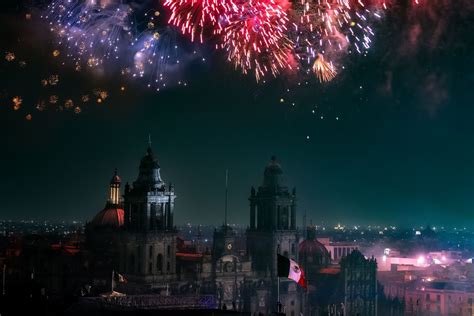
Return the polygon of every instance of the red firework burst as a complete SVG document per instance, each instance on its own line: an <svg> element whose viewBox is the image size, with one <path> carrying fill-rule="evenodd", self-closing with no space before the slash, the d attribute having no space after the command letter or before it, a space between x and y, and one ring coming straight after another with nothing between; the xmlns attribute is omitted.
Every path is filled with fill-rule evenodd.
<svg viewBox="0 0 474 316"><path fill-rule="evenodd" d="M167 7L171 10L171 16L168 22L180 28L182 33L191 35L191 41L194 41L196 36L198 36L201 43L203 42L204 32L208 29L213 34L219 33L221 29L219 21L227 16L228 12L232 10L233 5L231 0L166 0L164 4Z"/></svg>
<svg viewBox="0 0 474 316"><path fill-rule="evenodd" d="M233 12L228 14L223 29L222 43L221 47L226 50L228 59L236 68L240 68L244 74L253 71L258 82L268 72L275 76L283 69L289 67L287 62L288 54L292 46L290 41L286 35L287 29L288 17L283 7L274 0L249 0L232 6Z"/></svg>

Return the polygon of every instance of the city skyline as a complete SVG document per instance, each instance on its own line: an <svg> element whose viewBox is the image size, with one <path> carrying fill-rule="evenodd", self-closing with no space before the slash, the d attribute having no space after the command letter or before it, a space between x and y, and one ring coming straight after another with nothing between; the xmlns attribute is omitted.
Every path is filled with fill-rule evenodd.
<svg viewBox="0 0 474 316"><path fill-rule="evenodd" d="M364 56L347 57L344 71L327 84L300 80L291 76L255 83L255 78L231 71L230 66L217 63L198 63L186 70L188 86L173 87L157 92L103 73L76 72L67 62L58 66L64 53L55 59L52 35L39 32L45 26L38 13L26 6L21 8L14 2L6 2L1 22L8 35L1 40L5 52L16 52L15 63L25 59L26 66L15 66L4 59L0 115L1 180L2 218L23 219L90 219L105 203L108 180L116 167L125 181L134 181L140 158L146 150L148 134L152 135L154 150L161 164L164 181L174 183L177 192L176 219L178 223L195 222L218 224L222 222L224 203L224 173L229 169L229 221L246 224L250 187L261 184L264 167L272 155L276 155L284 170L288 185L297 189L299 217L306 211L313 221L399 224L469 226L473 207L474 165L473 111L470 90L474 81L472 51L472 24L466 22L472 6L467 1L448 5L441 1L418 8L397 7L386 12L383 23L376 24L379 31L373 41L377 44ZM96 86L109 93L104 102L84 109L78 114L57 110L36 111L26 120L28 107L35 107L39 97L50 97L41 85L41 78L59 72L58 95L78 96ZM24 105L16 112L11 104L14 95L22 95ZM204 45L200 52L207 61L215 56Z"/></svg>

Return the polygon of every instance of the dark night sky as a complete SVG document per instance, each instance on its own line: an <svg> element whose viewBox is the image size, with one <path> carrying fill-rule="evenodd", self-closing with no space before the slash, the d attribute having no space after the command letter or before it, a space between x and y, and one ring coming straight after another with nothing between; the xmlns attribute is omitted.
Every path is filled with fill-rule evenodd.
<svg viewBox="0 0 474 316"><path fill-rule="evenodd" d="M229 216L231 222L246 224L248 220L248 198L250 187L260 185L265 165L273 153L282 164L289 187L296 186L300 216L305 209L314 222L366 224L380 223L410 225L471 225L474 202L474 113L472 97L474 78L472 7L462 7L469 1L461 1L453 6L438 0L432 6L416 13L400 8L390 13L379 27L379 34L368 57L348 57L347 69L333 82L324 86L313 82L303 88L282 79L257 85L251 77L244 77L219 60L219 56L206 56L214 62L192 67L187 88L173 88L160 93L151 93L132 84L127 85L127 92L119 96L119 83L109 78L98 79L70 72L71 80L60 81L65 91L73 91L97 79L112 94L107 104L88 109L80 114L46 112L35 115L32 121L23 120L24 115L11 110L8 92L4 91L0 104L0 217L6 219L89 220L104 206L109 182L115 166L125 181L133 181L137 175L139 161L146 149L148 133L152 135L154 151L161 163L163 180L173 182L178 196L175 213L177 222L221 224L223 216L225 168L230 172ZM2 52L17 49L19 37L30 49L19 49L16 54L28 56L34 74L38 73L51 49L46 40L28 39L35 34L17 19L23 12L10 9L2 14L2 31L9 35L0 41ZM38 83L33 79L19 79L2 69L0 82L2 87L17 87L25 96L34 95L30 87Z"/></svg>

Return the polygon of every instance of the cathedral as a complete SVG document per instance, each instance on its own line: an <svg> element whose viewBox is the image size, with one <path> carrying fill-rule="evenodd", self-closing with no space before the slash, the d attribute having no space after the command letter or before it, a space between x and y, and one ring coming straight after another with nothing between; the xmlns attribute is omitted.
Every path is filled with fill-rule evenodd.
<svg viewBox="0 0 474 316"><path fill-rule="evenodd" d="M215 298L216 306L224 310L243 311L256 315L267 315L276 311L278 298L282 312L289 316L302 315L345 315L340 312L346 309L354 311L346 315L375 315L376 305L376 263L357 254L349 255L341 261L341 266L333 266L329 252L316 238L313 231L305 229L303 233L297 229L297 206L296 189L287 186L281 164L273 156L264 169L262 182L257 188L251 187L249 199L249 225L245 232L238 232L226 223L214 231L212 250L198 247L191 253L178 252L178 232L173 221L176 196L173 185L162 180L160 165L149 144L145 154L140 162L137 178L131 185L127 183L121 196L121 180L116 171L110 182L108 201L105 206L86 227L86 241L92 259L91 268L98 283L106 284L111 271L116 271L126 276L127 284L117 284L117 289L128 295L152 294L169 295L209 295ZM288 279L277 278L277 253L301 263L307 275L308 288L304 289Z"/></svg>
<svg viewBox="0 0 474 316"><path fill-rule="evenodd" d="M154 287L166 286L167 283L175 279L176 267L176 242L177 232L173 223L175 194L172 184L166 184L162 179L160 173L160 166L149 145L145 156L141 159L138 175L132 186L126 184L124 195L124 229L122 233L122 243L120 249L120 269L129 276L130 280L138 284L145 284Z"/></svg>

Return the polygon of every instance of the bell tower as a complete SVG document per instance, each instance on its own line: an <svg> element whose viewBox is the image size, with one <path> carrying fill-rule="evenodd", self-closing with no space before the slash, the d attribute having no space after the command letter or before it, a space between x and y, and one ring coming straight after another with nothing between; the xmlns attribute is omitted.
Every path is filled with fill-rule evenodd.
<svg viewBox="0 0 474 316"><path fill-rule="evenodd" d="M174 280L176 272L176 240L177 234L174 224L174 201L176 197L173 185L165 183L161 177L161 168L153 153L150 142L148 148L140 163L138 175L132 186L126 184L124 198L125 226L124 246L122 250L121 265L122 270L131 275L130 279L135 280L139 283L154 286L165 286L166 282Z"/></svg>
<svg viewBox="0 0 474 316"><path fill-rule="evenodd" d="M109 197L109 201L108 199L109 204L114 205L119 205L120 203L120 190L121 180L117 173L117 169L115 169L114 174L110 182Z"/></svg>
<svg viewBox="0 0 474 316"><path fill-rule="evenodd" d="M298 234L296 228L296 188L292 188L291 193L285 183L281 166L277 161L274 155L264 170L263 184L256 190L252 186L249 199L250 205L250 226L248 232L248 243L247 248L254 261L255 270L262 272L269 273L273 276L276 274L276 255L277 253L296 260L298 256L297 248L298 244Z"/></svg>

